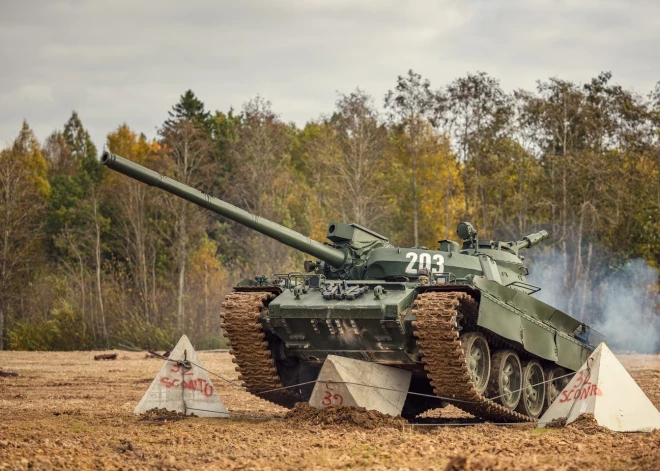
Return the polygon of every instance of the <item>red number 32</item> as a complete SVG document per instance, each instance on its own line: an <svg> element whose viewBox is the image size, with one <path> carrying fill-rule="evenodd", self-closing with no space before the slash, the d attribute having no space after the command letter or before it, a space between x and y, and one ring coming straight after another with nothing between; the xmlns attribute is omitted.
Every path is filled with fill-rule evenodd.
<svg viewBox="0 0 660 471"><path fill-rule="evenodd" d="M343 403L343 397L339 394L335 394L333 395L331 391L325 391L325 394L321 402L321 404L325 406L329 406L333 404L338 405L342 405Z"/></svg>

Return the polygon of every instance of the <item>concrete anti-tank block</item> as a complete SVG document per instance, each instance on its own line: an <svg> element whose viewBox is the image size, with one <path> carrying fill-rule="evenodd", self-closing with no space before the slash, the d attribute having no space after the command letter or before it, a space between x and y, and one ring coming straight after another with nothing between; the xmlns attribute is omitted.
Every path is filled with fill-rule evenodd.
<svg viewBox="0 0 660 471"><path fill-rule="evenodd" d="M329 355L323 365L309 401L310 406L320 409L333 405L355 406L377 411L394 416L400 415L403 407L410 384L412 372L375 363L351 359L333 355Z"/></svg>
<svg viewBox="0 0 660 471"><path fill-rule="evenodd" d="M539 420L538 428L542 428L556 419L565 420L565 424L570 424L583 414L592 414L599 425L618 432L649 432L660 429L660 413L635 381L605 343L601 343L595 350Z"/></svg>
<svg viewBox="0 0 660 471"><path fill-rule="evenodd" d="M228 417L229 414L206 372L199 360L194 349L187 336L183 335L172 351L134 411L135 414L140 414L155 408L195 415L199 417ZM176 362L186 362L190 363L182 365Z"/></svg>

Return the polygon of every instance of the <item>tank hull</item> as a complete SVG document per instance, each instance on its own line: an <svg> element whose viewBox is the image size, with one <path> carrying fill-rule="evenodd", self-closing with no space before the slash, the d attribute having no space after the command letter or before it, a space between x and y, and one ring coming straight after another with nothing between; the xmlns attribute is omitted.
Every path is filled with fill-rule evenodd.
<svg viewBox="0 0 660 471"><path fill-rule="evenodd" d="M456 383L439 368L435 380L429 370L430 349L441 348L434 356L467 363L463 350L452 350L466 332L477 332L486 337L492 349L512 349L524 361L537 360L547 367L562 367L569 371L577 370L593 350L598 339L583 340L572 334L582 323L520 291L476 277L466 284L426 285L415 283L370 283L363 280L353 282L370 289L357 299L324 299L321 289L310 289L304 293L278 287L237 287L234 293L269 292L271 296L255 317L262 335L262 347L276 371L276 378L269 384L256 385L251 392L257 393L281 387L287 388L286 398L276 397L272 401L285 406L308 399L318 372L326 357L331 354L407 369L414 373L410 391L420 395L409 395L406 408L417 413L429 408L442 406L472 388L468 382L461 391L448 390L447 385ZM426 348L420 338L423 334L420 304L424 299L425 310L432 310L448 304L445 299L453 299L455 314L431 314L430 318L441 316L453 318L455 326L444 326L434 334L438 340L426 338ZM512 421L524 420L514 412L506 413L489 404L495 411L479 410L475 413L489 419ZM441 400L431 399L423 395L441 395ZM243 372L240 356L234 351L239 367ZM376 286L380 286L385 293L377 295ZM450 346L442 348L444 335ZM232 332L227 333L233 346ZM451 396L442 396L438 391L445 392ZM455 403L465 409L465 404Z"/></svg>
<svg viewBox="0 0 660 471"><path fill-rule="evenodd" d="M588 341L576 338L573 333L582 324L570 316L522 292L476 277L472 284L420 286L415 283L373 283L384 288L387 293L375 300L372 292L353 300L324 300L319 291L312 290L298 297L291 291L272 288L280 293L269 305L268 313L262 319L264 330L276 336L285 343L290 354L304 361L323 361L329 353L361 360L401 366L419 364L419 356L411 324L416 319L411 310L414 298L420 293L431 291L466 291L479 302L477 326L484 331L489 331L534 356L574 371L578 369L602 339L594 331Z"/></svg>

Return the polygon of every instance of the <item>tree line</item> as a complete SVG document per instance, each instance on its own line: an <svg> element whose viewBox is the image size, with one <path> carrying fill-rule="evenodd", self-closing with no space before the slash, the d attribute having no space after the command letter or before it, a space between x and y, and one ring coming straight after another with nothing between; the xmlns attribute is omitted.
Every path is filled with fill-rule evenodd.
<svg viewBox="0 0 660 471"><path fill-rule="evenodd" d="M511 240L544 228L552 234L549 242L535 252L557 254L566 312L592 323L600 317L595 286L634 258L656 268L660 260L660 83L646 96L617 85L606 72L583 84L553 78L538 82L535 90L504 91L497 80L484 73L469 74L437 89L415 71L399 76L381 103L362 89L338 96L334 109L300 127L283 121L268 101L258 95L237 110L211 112L190 89L181 96L152 140L123 123L109 133L104 145L108 150L323 242L328 221L355 222L387 235L395 245L436 247L438 239L452 239L458 221L469 220L479 229L480 238ZM223 298L240 278L299 270L305 255L172 196L105 169L99 162L99 151L75 111L64 125L40 143L26 121L14 141L0 155L0 348L59 350L119 347L167 348L181 332L187 333L200 349L220 346L219 312ZM647 297L643 314L649 323L657 321L658 279L643 287Z"/></svg>

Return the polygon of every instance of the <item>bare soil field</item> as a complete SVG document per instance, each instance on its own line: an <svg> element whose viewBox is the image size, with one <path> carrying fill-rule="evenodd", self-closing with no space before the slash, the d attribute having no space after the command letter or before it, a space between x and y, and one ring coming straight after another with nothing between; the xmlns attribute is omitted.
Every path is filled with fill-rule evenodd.
<svg viewBox="0 0 660 471"><path fill-rule="evenodd" d="M0 378L0 470L106 469L115 470L152 469L169 470L244 469L393 469L482 470L534 469L581 470L595 469L660 470L660 430L650 434L615 434L586 422L561 429L538 429L481 424L467 427L410 427L397 420L371 421L370 417L341 420L321 420L313 414L295 413L285 418L287 411L242 391L212 376L211 380L234 417L227 419L142 420L131 413L164 361L144 358L146 354L120 351L116 361L93 361L94 352L4 352L0 353L0 365L4 370L17 372L21 376ZM660 355L619 355L620 359L656 406L660 408ZM199 359L206 368L231 379L237 379L230 356L225 352L199 352ZM437 418L456 416L456 409L448 408L434 411Z"/></svg>

